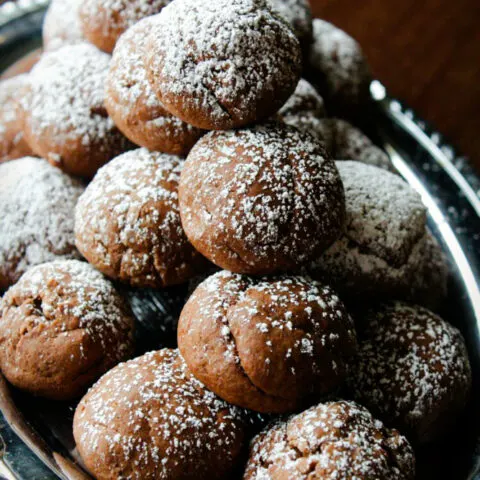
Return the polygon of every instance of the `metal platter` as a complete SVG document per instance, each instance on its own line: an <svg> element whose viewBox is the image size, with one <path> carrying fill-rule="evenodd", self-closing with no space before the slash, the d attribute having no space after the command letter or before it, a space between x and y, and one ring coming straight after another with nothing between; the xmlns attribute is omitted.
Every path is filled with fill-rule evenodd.
<svg viewBox="0 0 480 480"><path fill-rule="evenodd" d="M443 247L450 261L452 271L449 288L449 296L441 312L442 316L461 329L466 339L474 374L474 389L470 406L448 437L418 452L418 478L427 480L431 479L480 480L480 194L480 180L464 158L457 157L454 150L446 144L441 135L435 132L399 102L389 97L384 87L375 80L371 89L375 107L371 128L378 141L389 154L396 169L421 195L429 211L429 225ZM44 480L91 478L82 470L71 433L71 422L75 405L71 403L55 403L27 396L9 386L0 375L0 478ZM125 290L138 321L138 353L175 344L175 323L187 294L186 288L180 287L159 292ZM47 0L21 0L15 3L9 1L0 7L0 73L17 60L41 44L41 25Z"/></svg>

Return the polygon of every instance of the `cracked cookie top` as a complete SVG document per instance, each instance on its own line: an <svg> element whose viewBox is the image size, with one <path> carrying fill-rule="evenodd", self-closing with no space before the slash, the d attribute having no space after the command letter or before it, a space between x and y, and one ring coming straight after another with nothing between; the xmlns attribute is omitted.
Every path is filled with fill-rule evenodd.
<svg viewBox="0 0 480 480"><path fill-rule="evenodd" d="M7 288L16 282L24 272L33 266L60 258L77 258L79 254L75 247L73 214L78 199L85 187L77 180L70 177L58 169L48 164L44 159L25 157L0 164L0 290Z"/></svg>
<svg viewBox="0 0 480 480"><path fill-rule="evenodd" d="M74 420L74 436L83 460L96 478L110 478L113 470L117 477L141 480L148 478L201 478L216 479L225 478L238 461L245 439L245 413L240 409L228 404L207 389L191 375L178 351L165 349L149 353L116 367L105 375L84 397L77 408Z"/></svg>
<svg viewBox="0 0 480 480"><path fill-rule="evenodd" d="M353 402L338 401L320 404L285 421L278 421L262 432L253 440L247 465L244 480L272 480L280 478L294 478L298 480L316 479L335 480L366 479L387 480L413 480L415 476L415 465L414 452L407 440L398 431L386 428L363 407Z"/></svg>
<svg viewBox="0 0 480 480"><path fill-rule="evenodd" d="M79 15L82 31L86 38L100 49L108 53L112 52L120 36L129 28L142 19L159 13L172 0L82 0L79 12Z"/></svg>
<svg viewBox="0 0 480 480"><path fill-rule="evenodd" d="M368 407L387 423L401 429L413 442L422 443L437 439L454 424L466 404L471 387L471 370L463 337L458 330L427 309L399 302L395 302L370 310L363 316L358 355L350 372L348 383L355 399Z"/></svg>
<svg viewBox="0 0 480 480"><path fill-rule="evenodd" d="M265 278L254 278L223 271L213 275L200 284L189 299L181 314L178 327L178 345L192 373L209 388L227 401L240 406L264 413L278 413L292 411L336 389L344 380L347 361L355 351L355 333L352 321L340 300L330 288L303 277L285 276Z"/></svg>
<svg viewBox="0 0 480 480"><path fill-rule="evenodd" d="M338 161L337 166L345 187L347 218L344 234L307 269L311 274L337 287L340 291L352 294L371 294L375 296L405 294L413 285L413 278L422 263L430 260L424 257L428 233L426 227L426 211L419 194L397 175L376 167L352 161Z"/></svg>
<svg viewBox="0 0 480 480"><path fill-rule="evenodd" d="M204 131L189 125L166 111L161 101L157 98L148 81L144 62L145 44L147 38L159 16L152 16L142 20L130 28L119 40L114 51L111 62L106 84L106 97L105 101L108 112L119 129L133 142L148 149L178 155L186 155L198 139L203 135Z"/></svg>
<svg viewBox="0 0 480 480"><path fill-rule="evenodd" d="M0 366L4 375L14 385L31 393L49 398L66 400L79 396L104 373L118 363L128 358L133 352L133 318L124 302L111 283L89 264L75 260L62 260L39 265L28 270L15 285L8 290L0 302Z"/></svg>
<svg viewBox="0 0 480 480"><path fill-rule="evenodd" d="M28 77L28 90L22 101L25 137L34 151L54 165L71 174L83 177L92 177L98 168L117 155L128 149L132 146L116 127L113 121L108 115L104 105L105 95L105 83L111 57L86 42L75 45L66 45L52 52L45 53L33 68Z"/></svg>
<svg viewBox="0 0 480 480"><path fill-rule="evenodd" d="M340 235L344 220L344 195L342 183L334 164L326 154L321 144L312 137L286 125L273 123L246 129L221 132L211 132L200 139L189 154L181 176L179 191L182 221L186 234L196 249L218 266L238 273L261 274L295 270L327 248Z"/></svg>
<svg viewBox="0 0 480 480"><path fill-rule="evenodd" d="M181 224L178 202L178 182L184 161L179 157L141 149L124 153L101 168L78 202L75 219L76 246L89 262L109 277L140 287L161 287L184 282L206 267L207 261L198 254L187 240Z"/></svg>
<svg viewBox="0 0 480 480"><path fill-rule="evenodd" d="M212 0L204 3L193 0L176 0L163 9L150 35L146 55L147 74L153 89L169 112L198 128L221 130L237 127L258 121L274 114L293 92L300 76L301 68L301 54L299 42L288 23L275 12L268 0Z"/></svg>

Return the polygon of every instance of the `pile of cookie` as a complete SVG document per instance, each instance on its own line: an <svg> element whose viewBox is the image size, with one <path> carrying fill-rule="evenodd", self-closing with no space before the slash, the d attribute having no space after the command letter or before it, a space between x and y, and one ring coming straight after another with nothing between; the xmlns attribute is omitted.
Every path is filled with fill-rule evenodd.
<svg viewBox="0 0 480 480"><path fill-rule="evenodd" d="M0 286L5 292L0 302L0 368L13 386L51 401L80 399L72 428L83 466L97 479L335 479L414 479L414 448L444 436L466 406L471 388L471 371L464 341L459 331L436 314L446 296L448 267L440 247L426 226L427 212L418 194L395 173L388 156L357 127L368 118L370 73L359 45L345 33L323 20L312 20L308 0L52 0L44 24L44 53L30 72L1 83L0 142ZM178 348L154 351L135 357L135 320L117 285L161 289L188 282L195 284L178 320Z"/></svg>

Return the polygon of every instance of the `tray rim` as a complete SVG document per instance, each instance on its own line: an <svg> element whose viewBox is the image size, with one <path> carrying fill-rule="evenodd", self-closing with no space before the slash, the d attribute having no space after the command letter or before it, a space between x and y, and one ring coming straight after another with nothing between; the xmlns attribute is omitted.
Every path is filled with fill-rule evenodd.
<svg viewBox="0 0 480 480"><path fill-rule="evenodd" d="M389 96L386 87L378 80L373 80L370 89L372 99L382 112L393 120L423 147L464 194L476 214L480 217L480 174L473 170L467 158L456 154L456 150L450 143L445 141L440 133L425 122L411 109L398 100ZM34 441L39 438L38 432L20 415L16 420L12 414L14 403L9 392L9 386L0 371L0 399L7 407L6 411L1 411L8 425L25 445L58 477L65 480L84 480L90 478L80 467L56 452L52 452L40 436L41 448ZM51 0L10 0L0 5L0 28L23 17L46 8ZM470 298L477 321L477 327L480 332L480 280L476 278L460 245L457 246L464 258L464 267L467 271L468 281L464 282ZM0 474L10 480L16 477L4 460L0 447ZM392 159L393 163L404 177L416 178L403 161L397 162ZM469 480L480 479L480 456L476 465L470 475ZM422 184L417 181L413 187L425 195ZM444 217L439 208L433 203L438 211L436 213ZM436 215L431 209L432 205L428 205L430 214ZM467 175L476 182L473 186ZM447 219L441 220L448 225ZM2 439L0 434L0 444Z"/></svg>

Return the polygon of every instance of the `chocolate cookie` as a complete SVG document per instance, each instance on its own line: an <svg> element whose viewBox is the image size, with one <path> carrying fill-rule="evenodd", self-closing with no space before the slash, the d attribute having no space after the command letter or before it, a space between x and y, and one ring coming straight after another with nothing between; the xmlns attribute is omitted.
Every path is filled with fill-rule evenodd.
<svg viewBox="0 0 480 480"><path fill-rule="evenodd" d="M370 97L369 88L371 81L370 70L360 46L352 37L328 22L318 19L313 20L313 42L311 46L309 60L306 70L308 80L314 85L325 100L329 114L343 118L355 119L364 113L364 109L368 107Z"/></svg>
<svg viewBox="0 0 480 480"><path fill-rule="evenodd" d="M312 23L312 14L309 0L270 0L276 10L284 17L291 26L300 43L305 55L308 53L312 39L312 32L313 28Z"/></svg>
<svg viewBox="0 0 480 480"><path fill-rule="evenodd" d="M191 375L177 350L163 350L152 352L118 366L106 374L84 397L77 408L74 419L74 435L78 449L85 464L96 479L128 478L133 480L154 479L212 479L231 478L228 474L238 461L245 439L244 412L218 398Z"/></svg>
<svg viewBox="0 0 480 480"><path fill-rule="evenodd" d="M178 346L189 368L198 379L218 395L230 403L264 413L278 413L292 411L335 390L344 380L347 362L355 350L355 332L353 323L340 300L330 288L303 277L286 276L269 278L254 278L223 271L213 275L199 285L187 302L180 316L178 328Z"/></svg>
<svg viewBox="0 0 480 480"><path fill-rule="evenodd" d="M81 0L52 0L45 15L42 32L44 51L52 51L67 45L74 45L85 41L81 28L79 17L79 11Z"/></svg>
<svg viewBox="0 0 480 480"><path fill-rule="evenodd" d="M183 162L179 157L138 149L123 154L110 162L99 171L78 202L75 218L75 230L77 247L87 260L107 276L140 287L162 287L185 282L196 274L204 271L208 263L189 243L182 229L178 204L178 184Z"/></svg>
<svg viewBox="0 0 480 480"><path fill-rule="evenodd" d="M321 144L312 137L286 125L274 123L247 129L222 132L212 132L202 137L189 154L181 176L179 191L180 208L183 226L188 237L196 249L218 266L238 273L261 274L298 269L302 264L319 255L340 235L344 222L344 195L342 183L334 164L326 154Z"/></svg>
<svg viewBox="0 0 480 480"><path fill-rule="evenodd" d="M24 74L0 81L0 163L34 154L23 137L21 114L19 107L19 102L23 94L25 85L28 77Z"/></svg>
<svg viewBox="0 0 480 480"><path fill-rule="evenodd" d="M316 135L316 123L326 116L326 112L324 102L322 98L311 84L304 79L300 79L295 91L292 95L278 112L278 119L301 130Z"/></svg>
<svg viewBox="0 0 480 480"><path fill-rule="evenodd" d="M167 112L152 90L147 79L144 62L145 44L148 35L155 24L157 16L152 16L141 20L127 31L119 40L114 50L106 85L106 108L117 126L132 142L152 150L173 154L186 155L198 139L203 135L204 131L187 124Z"/></svg>
<svg viewBox="0 0 480 480"><path fill-rule="evenodd" d="M378 147L359 129L344 120L333 118L326 118L320 120L313 125L310 133L314 134L319 140L323 141L329 153L336 160L354 160L388 170L392 170L392 165L389 157L385 151Z"/></svg>
<svg viewBox="0 0 480 480"><path fill-rule="evenodd" d="M8 290L0 302L0 366L3 374L14 385L33 394L53 399L64 400L78 397L99 377L119 362L128 358L133 352L133 318L123 301L110 282L88 264L74 260L47 263L31 268L15 285Z"/></svg>
<svg viewBox="0 0 480 480"><path fill-rule="evenodd" d="M249 124L271 116L278 110L293 92L300 76L301 68L301 54L299 42L287 22L273 11L269 0L214 0L200 3L196 0L176 0L163 9L151 33L146 52L147 72L152 88L169 112L190 124L203 129L224 130Z"/></svg>
<svg viewBox="0 0 480 480"><path fill-rule="evenodd" d="M28 94L22 102L24 113L24 135L30 146L37 154L68 173L84 177L92 177L99 167L120 153L130 148L130 144L115 126L112 119L108 117L104 104L105 95L104 90L110 57L89 44L84 43L65 47L45 54L32 70L29 76Z"/></svg>
<svg viewBox="0 0 480 480"><path fill-rule="evenodd" d="M471 371L464 341L459 331L428 310L417 306L396 302L373 309L364 316L358 357L349 375L349 386L356 400L365 405L380 416L385 422L398 428L416 443L425 443L436 439L454 424L467 401L471 387Z"/></svg>
<svg viewBox="0 0 480 480"><path fill-rule="evenodd" d="M74 224L73 217L75 205L84 188L82 184L50 165L43 159L26 157L21 159L11 161L0 165L0 290L5 289L16 282L24 272L33 266L60 258L74 258L79 257L74 241Z"/></svg>
<svg viewBox="0 0 480 480"><path fill-rule="evenodd" d="M160 12L172 0L82 0L79 15L83 33L88 40L100 49L108 53L112 52L120 36L129 28L145 17L151 16Z"/></svg>
<svg viewBox="0 0 480 480"><path fill-rule="evenodd" d="M412 286L417 288L427 280L419 277L426 262L432 261L426 255L428 251L427 247L426 210L419 195L397 175L375 167L352 161L336 162L345 188L347 215L346 226L342 237L314 261L308 270L311 275L332 285L349 298L368 296L378 298L405 298L412 294Z"/></svg>
<svg viewBox="0 0 480 480"><path fill-rule="evenodd" d="M338 401L321 404L285 421L277 421L254 439L251 445L250 456L243 479L248 480L267 480L286 479L305 480L309 479L364 480L413 480L415 476L415 462L413 450L407 440L396 431L386 428L363 407L352 402Z"/></svg>

